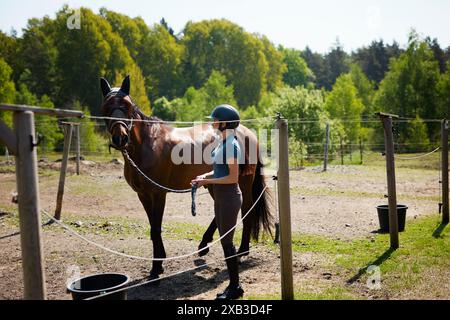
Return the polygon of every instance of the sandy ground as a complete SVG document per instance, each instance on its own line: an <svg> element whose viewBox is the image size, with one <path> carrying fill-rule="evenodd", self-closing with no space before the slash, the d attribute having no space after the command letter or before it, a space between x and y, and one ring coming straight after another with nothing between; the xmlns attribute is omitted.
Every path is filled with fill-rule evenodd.
<svg viewBox="0 0 450 320"><path fill-rule="evenodd" d="M358 237L372 238L379 226L375 206L387 203L385 173L381 167L342 166L329 168L328 173L322 173L320 168L308 168L304 171L291 171L291 203L293 232L324 235L341 239L350 239ZM68 211L72 215L79 215L82 221L84 216L106 218L112 216L136 218L147 224L146 215L136 195L123 179L121 164L91 165L85 164L81 176L74 176L72 164L69 169L64 197L63 214ZM126 272L132 279L132 283L143 282L148 275L150 262L115 257L112 265L111 255L86 245L65 232L53 230L56 226L44 228L44 241L48 294L50 299L70 299L70 295L65 291L65 284L72 266L81 266L81 275L107 271ZM129 299L212 299L219 290L225 288L227 276L224 261L192 271L186 271L161 283L157 290L147 286L130 290ZM408 220L423 214L437 214L439 195L438 172L406 169L398 170L397 181L399 203L408 205ZM250 257L241 260L241 277L247 295L279 293L279 255L262 246L256 246ZM19 236L13 233L18 230L4 223L0 216L0 299L22 298L22 278ZM168 194L164 222L186 222L204 225L206 229L213 216L213 201L203 188L198 192L197 217L192 217L190 213L190 194ZM294 254L294 274L297 282L316 283L323 281L334 281L332 266L328 269L324 265L322 257L314 254ZM41 164L40 184L41 206L50 212L54 210L59 175L57 171L42 170L50 167L57 170L59 163ZM89 238L113 248L151 257L151 245L150 240L131 236L119 239L90 234ZM194 256L185 260L165 262L165 276L222 259L221 247L214 247L204 260ZM15 174L3 172L0 176L0 208L11 208L11 193L15 191ZM165 246L169 256L187 253L196 250L198 242L186 240L165 240ZM362 289L361 294L370 298L370 294ZM269 180L272 191L274 186Z"/></svg>

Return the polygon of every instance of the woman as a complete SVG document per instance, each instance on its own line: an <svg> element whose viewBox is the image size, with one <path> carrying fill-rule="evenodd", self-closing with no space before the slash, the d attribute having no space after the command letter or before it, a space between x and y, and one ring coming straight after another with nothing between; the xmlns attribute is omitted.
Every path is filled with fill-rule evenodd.
<svg viewBox="0 0 450 320"><path fill-rule="evenodd" d="M220 105L215 108L209 118L214 120L212 126L221 136L222 140L217 147L213 150L211 155L213 160L213 171L204 174L196 177L191 183L197 185L198 187L211 184L214 196L214 205L215 217L220 236L223 235L236 225L238 214L242 204L242 194L238 184L239 170L239 160L241 153L235 130L239 125L240 116L237 110L229 105ZM243 296L244 292L239 283L238 260L233 242L234 230L224 237L221 241L226 261L229 277L229 284L225 291L217 295L217 299L237 299Z"/></svg>

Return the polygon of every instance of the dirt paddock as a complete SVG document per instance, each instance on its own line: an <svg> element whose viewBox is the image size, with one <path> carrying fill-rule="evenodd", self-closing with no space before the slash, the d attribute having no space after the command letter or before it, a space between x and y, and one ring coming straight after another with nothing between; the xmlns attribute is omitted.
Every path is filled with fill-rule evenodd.
<svg viewBox="0 0 450 320"><path fill-rule="evenodd" d="M291 171L291 194L292 228L294 233L323 236L337 240L373 239L379 226L375 206L386 203L386 178L383 166L333 166L324 174L317 166L298 171ZM133 221L139 229L148 225L146 215L136 195L123 180L122 164L118 163L87 163L82 166L82 175L73 175L74 167L70 163L65 192L62 218L69 216L83 224L94 219L105 221L117 219ZM45 259L47 291L49 299L71 299L65 288L66 282L77 269L81 275L110 271L127 273L135 284L146 280L150 267L150 262L122 258L93 247L55 225L43 229L43 241ZM220 246L214 246L206 257L200 258L196 256L164 263L165 276L208 263L214 264L185 272L161 281L159 287L145 286L129 290L128 299L212 299L218 291L225 288L227 276ZM20 299L23 293L20 242L17 223L17 208L11 202L11 195L15 190L15 175L11 168L0 173L0 299ZM439 198L439 171L401 168L397 172L398 202L408 206L407 219L414 219L419 216L437 214ZM249 257L241 260L241 276L246 296L257 297L263 293L268 295L280 293L280 265L278 252L265 245L255 244ZM213 202L204 188L198 191L196 218L190 215L190 194L169 194L164 217L165 226L182 223L186 228L196 225L205 231L213 216ZM294 278L296 285L312 289L335 282L340 287L343 281L334 273L332 263L318 253L304 253L294 252ZM84 234L90 239L121 252L148 257L152 256L151 241L147 235L128 230L122 234L97 233ZM54 211L59 174L58 163L41 163L39 181L42 208L50 212ZM184 254L197 250L198 234L185 238L165 237L163 230L163 239L168 256ZM361 285L355 290L360 298L390 298L389 293L371 293ZM273 181L267 180L273 193L274 189ZM189 234L189 230L184 230L184 234Z"/></svg>

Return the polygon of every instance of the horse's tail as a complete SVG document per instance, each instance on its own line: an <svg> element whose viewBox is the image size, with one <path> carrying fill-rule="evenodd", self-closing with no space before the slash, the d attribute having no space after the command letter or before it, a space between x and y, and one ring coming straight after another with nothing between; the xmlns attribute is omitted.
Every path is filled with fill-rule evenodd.
<svg viewBox="0 0 450 320"><path fill-rule="evenodd" d="M251 236L254 240L258 241L259 236L260 232L261 226L263 227L263 232L268 232L272 237L271 227L273 223L272 207L270 205L272 202L273 197L268 187L264 193L256 204L253 210L252 217L251 232ZM264 166L258 157L255 175L252 187L252 193L253 201L256 201L263 191L267 184L265 180L264 175L262 175L262 169Z"/></svg>

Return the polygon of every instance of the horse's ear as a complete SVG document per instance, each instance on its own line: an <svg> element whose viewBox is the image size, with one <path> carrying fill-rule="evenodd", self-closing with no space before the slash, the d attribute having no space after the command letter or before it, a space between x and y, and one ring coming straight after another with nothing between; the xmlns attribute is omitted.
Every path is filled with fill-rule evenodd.
<svg viewBox="0 0 450 320"><path fill-rule="evenodd" d="M100 83L102 91L104 97L109 93L111 92L111 88L110 85L106 79L102 77L101 79L100 77Z"/></svg>
<svg viewBox="0 0 450 320"><path fill-rule="evenodd" d="M131 94L130 93L130 78L128 74L123 81L121 86L120 90L126 94L127 95Z"/></svg>

